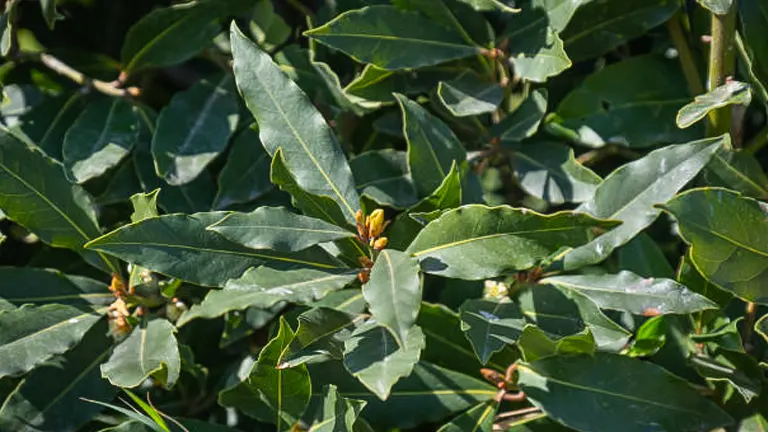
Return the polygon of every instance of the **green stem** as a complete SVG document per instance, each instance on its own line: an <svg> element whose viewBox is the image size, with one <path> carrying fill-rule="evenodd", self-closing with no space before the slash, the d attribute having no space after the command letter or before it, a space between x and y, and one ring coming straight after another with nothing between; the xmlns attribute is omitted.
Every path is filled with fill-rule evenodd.
<svg viewBox="0 0 768 432"><path fill-rule="evenodd" d="M711 41L707 90L711 91L725 83L727 78L734 74L735 66L735 56L734 41L735 37L737 2L734 1L729 11L724 15L711 14ZM707 136L716 136L730 132L732 114L731 107L724 107L710 112L709 119L710 119Z"/></svg>
<svg viewBox="0 0 768 432"><path fill-rule="evenodd" d="M676 48L691 96L701 95L705 92L701 77L687 39L680 23L681 15L676 14L668 20L666 24L672 40Z"/></svg>

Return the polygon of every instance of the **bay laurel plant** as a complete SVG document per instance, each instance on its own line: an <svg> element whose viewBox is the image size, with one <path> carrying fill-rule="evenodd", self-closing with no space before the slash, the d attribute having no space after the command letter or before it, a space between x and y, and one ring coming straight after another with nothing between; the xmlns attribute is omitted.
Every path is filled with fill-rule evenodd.
<svg viewBox="0 0 768 432"><path fill-rule="evenodd" d="M765 0L6 0L0 22L0 83L0 431L224 432L229 431L521 431L650 432L759 431L768 429L768 189L767 164L768 4Z"/></svg>

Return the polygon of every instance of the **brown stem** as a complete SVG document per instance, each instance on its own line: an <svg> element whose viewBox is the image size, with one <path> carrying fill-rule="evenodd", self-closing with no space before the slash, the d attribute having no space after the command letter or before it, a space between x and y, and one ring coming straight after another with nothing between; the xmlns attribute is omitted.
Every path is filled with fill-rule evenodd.
<svg viewBox="0 0 768 432"><path fill-rule="evenodd" d="M517 409L519 410L510 411L498 414L495 418L496 421L502 420L507 418L519 416L532 413L540 412L540 409L537 407L527 407L529 408Z"/></svg>
<svg viewBox="0 0 768 432"><path fill-rule="evenodd" d="M129 96L136 97L140 94L140 90L136 87L122 88L117 87L116 84L89 78L82 73L76 70L50 54L43 53L39 55L40 61L48 68L69 79L78 84L92 88L106 95L117 97L125 97Z"/></svg>

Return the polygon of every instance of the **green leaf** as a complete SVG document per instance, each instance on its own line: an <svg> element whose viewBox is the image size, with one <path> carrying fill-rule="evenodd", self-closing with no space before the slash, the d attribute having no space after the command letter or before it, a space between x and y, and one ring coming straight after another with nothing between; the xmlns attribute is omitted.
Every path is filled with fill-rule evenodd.
<svg viewBox="0 0 768 432"><path fill-rule="evenodd" d="M718 15L723 15L727 14L734 0L696 0L700 5L707 9L711 12Z"/></svg>
<svg viewBox="0 0 768 432"><path fill-rule="evenodd" d="M609 143L635 148L644 148L662 144L692 140L701 136L699 128L680 130L674 122L678 110L690 100L684 77L677 60L671 60L652 55L643 55L610 65L589 76L563 99L557 110L563 126L574 131L578 143L592 147L599 147Z"/></svg>
<svg viewBox="0 0 768 432"><path fill-rule="evenodd" d="M56 355L64 353L76 345L87 331L100 319L106 308L99 309L81 308L65 305L50 304L41 306L26 305L14 310L0 311L0 377L17 375L28 371Z"/></svg>
<svg viewBox="0 0 768 432"><path fill-rule="evenodd" d="M363 400L345 398L339 394L336 386L331 384L324 388L324 396L322 400L315 404L316 406L313 421L310 425L307 432L353 432L355 430L355 423L366 404Z"/></svg>
<svg viewBox="0 0 768 432"><path fill-rule="evenodd" d="M214 318L222 315L227 312L244 309L248 307L269 308L282 301L297 303L307 303L324 297L328 292L341 289L355 279L356 271L348 271L326 272L312 269L282 270L276 270L265 267L256 267L246 271L241 277L227 281L223 290L211 290L201 304L195 305L179 319L176 326L181 326L196 318Z"/></svg>
<svg viewBox="0 0 768 432"><path fill-rule="evenodd" d="M311 366L310 372L313 379L314 397L321 397L322 382L332 382L338 385L340 396L363 400L368 402L361 415L378 430L387 430L393 427L409 429L423 423L438 421L453 413L463 411L479 403L492 399L498 390L486 382L424 362L418 362L410 375L400 380L392 389L386 401L382 401L351 376L344 369L337 366L332 361Z"/></svg>
<svg viewBox="0 0 768 432"><path fill-rule="evenodd" d="M553 340L546 332L533 325L526 325L521 333L517 342L517 346L520 350L526 362L531 362L543 358L556 355L579 354L585 354L593 355L595 351L595 341L589 329L575 335L567 336L557 340Z"/></svg>
<svg viewBox="0 0 768 432"><path fill-rule="evenodd" d="M651 29L667 21L679 8L678 2L667 0L626 0L622 1L600 0L587 1L577 10L561 35L565 44L565 48L571 58L575 61L580 61L606 53L617 47L645 34Z"/></svg>
<svg viewBox="0 0 768 432"><path fill-rule="evenodd" d="M239 108L233 78L229 73L215 78L201 80L186 91L177 93L160 113L152 140L151 149L155 162L156 171L168 184L176 186L186 184L195 179L226 147L227 143L237 124Z"/></svg>
<svg viewBox="0 0 768 432"><path fill-rule="evenodd" d="M569 147L559 143L551 142L536 142L515 146L511 158L511 164L521 186L527 193L554 205L558 205L567 202L582 202L589 201L593 196L597 187L601 183L602 179L588 168L582 165L575 159L573 150Z"/></svg>
<svg viewBox="0 0 768 432"><path fill-rule="evenodd" d="M354 331L349 339L345 340L344 361L345 368L367 388L382 400L388 400L392 386L402 378L411 374L415 365L419 360L420 354L425 344L425 339L423 334L417 326L412 326L409 330L407 335L399 345L389 330L381 325L373 324L365 324Z"/></svg>
<svg viewBox="0 0 768 432"><path fill-rule="evenodd" d="M418 13L401 10L393 6L369 6L343 13L324 25L303 33L325 45L343 52L360 62L371 63L381 68L392 70L430 66L479 54L481 48L469 43L457 34Z"/></svg>
<svg viewBox="0 0 768 432"><path fill-rule="evenodd" d="M696 96L692 102L682 107L679 111L676 120L678 128L686 128L702 119L711 111L730 105L741 105L748 106L751 102L752 97L750 88L748 84L737 81L730 81L725 84L720 86L705 94Z"/></svg>
<svg viewBox="0 0 768 432"><path fill-rule="evenodd" d="M482 14L460 0L396 0L392 3L401 10L410 10L422 13L434 23L440 24L447 29L451 29L454 33L458 35L469 45L489 46L493 43L494 35L492 27Z"/></svg>
<svg viewBox="0 0 768 432"><path fill-rule="evenodd" d="M255 8L253 7L249 24L249 29L258 45L265 50L273 51L291 37L292 29L286 23L280 15L275 12L273 4L270 0L261 0L256 2ZM251 0L247 3L253 3Z"/></svg>
<svg viewBox="0 0 768 432"><path fill-rule="evenodd" d="M218 177L218 191L214 200L213 209L222 210L234 204L250 202L273 190L273 186L270 180L271 159L262 146L256 131L248 127L235 138L227 160Z"/></svg>
<svg viewBox="0 0 768 432"><path fill-rule="evenodd" d="M441 81L437 88L437 94L440 100L453 116L460 117L478 115L492 112L496 110L503 100L504 95L503 88L496 83L489 83L483 82L470 75L463 75L462 77L449 81Z"/></svg>
<svg viewBox="0 0 768 432"><path fill-rule="evenodd" d="M17 12L19 3L13 2L6 6L3 13L0 17L0 55L4 57L8 56L11 51L14 38L17 32L16 28ZM5 91L0 91L0 106L4 106L9 103L9 98Z"/></svg>
<svg viewBox="0 0 768 432"><path fill-rule="evenodd" d="M116 204L122 204L128 202L131 196L142 191L141 187L132 158L129 157L124 160L111 174L106 187L104 191L95 198L96 205L105 206Z"/></svg>
<svg viewBox="0 0 768 432"><path fill-rule="evenodd" d="M661 212L652 205L667 201L696 176L699 171L705 166L715 152L729 140L727 134L719 137L696 141L686 144L668 146L652 152L640 159L622 166L609 175L598 187L592 200L582 205L577 209L598 218L623 221L621 225L596 239L567 253L562 262L564 269L573 269L600 262L609 256L614 249L626 243L652 223Z"/></svg>
<svg viewBox="0 0 768 432"><path fill-rule="evenodd" d="M114 296L108 289L107 284L82 276L64 274L56 270L25 267L0 267L0 310L26 304L43 305L49 303L54 303L76 307L86 307L92 305L102 305L107 304L114 300Z"/></svg>
<svg viewBox="0 0 768 432"><path fill-rule="evenodd" d="M313 267L321 269L333 269L339 267L326 253L315 248L296 254L284 254L268 251L257 251L229 241L212 231L206 230L207 227L225 217L225 213L174 214L148 218L138 222L128 224L89 243L87 247L113 255L131 263L140 265L154 271L204 286L222 286L227 280L238 277L247 269L264 264L275 265L282 267Z"/></svg>
<svg viewBox="0 0 768 432"><path fill-rule="evenodd" d="M417 317L421 302L422 280L419 270L418 262L405 253L394 250L386 249L380 252L370 273L370 281L363 286L363 295L368 303L371 314L377 322L392 332L397 345L403 346Z"/></svg>
<svg viewBox="0 0 768 432"><path fill-rule="evenodd" d="M695 365L696 369L706 380L711 382L724 381L737 390L747 403L760 395L762 388L764 374L757 364L755 359L744 353L722 351L715 358L711 358L699 355L692 357L691 362Z"/></svg>
<svg viewBox="0 0 768 432"><path fill-rule="evenodd" d="M548 357L526 365L520 365L518 384L529 400L558 422L581 431L603 431L607 430L644 431L652 424L660 430L709 430L732 423L732 419L715 404L702 396L684 381L656 365L631 358L598 352L593 357L588 355ZM601 407L584 411L583 406ZM615 379L618 377L631 377L631 379ZM575 399L581 403L574 404Z"/></svg>
<svg viewBox="0 0 768 432"><path fill-rule="evenodd" d="M250 213L233 212L207 228L234 242L253 249L268 249L284 252L296 252L317 244L354 236L355 234L319 219L309 217L296 214L283 207L271 207L263 206Z"/></svg>
<svg viewBox="0 0 768 432"><path fill-rule="evenodd" d="M64 355L36 368L19 383L15 390L5 401L0 409L0 427L4 430L24 431L41 430L76 430L101 411L101 407L83 402L80 398L111 400L118 390L102 378L98 366L108 357L113 341L109 336L106 321L102 321L89 330L78 345Z"/></svg>
<svg viewBox="0 0 768 432"><path fill-rule="evenodd" d="M491 432L493 428L495 416L499 406L499 403L493 400L489 400L479 404L453 419L451 422L444 425L437 432L461 432L465 431L480 432Z"/></svg>
<svg viewBox="0 0 768 432"><path fill-rule="evenodd" d="M755 331L761 336L768 342L768 314L764 314L761 318L757 320L754 327Z"/></svg>
<svg viewBox="0 0 768 432"><path fill-rule="evenodd" d="M470 5L474 9L478 11L496 11L496 10L504 12L513 13L519 12L519 10L505 5L502 1L498 0L457 0L463 3Z"/></svg>
<svg viewBox="0 0 768 432"><path fill-rule="evenodd" d="M768 60L765 58L768 53L768 41L765 37L765 27L768 22L768 4L760 0L740 0L738 4L743 36L748 58L752 62L745 65L750 75L754 74L755 79L752 83L758 95L765 95L765 88L768 83Z"/></svg>
<svg viewBox="0 0 768 432"><path fill-rule="evenodd" d="M343 90L346 95L358 105L367 108L376 109L385 104L394 103L395 99L393 93L399 93L409 95L416 95L430 91L438 81L454 78L466 72L463 68L451 65L421 68L413 71L392 71L379 68L369 63L356 78L352 80Z"/></svg>
<svg viewBox="0 0 768 432"><path fill-rule="evenodd" d="M121 53L122 71L131 74L146 68L167 66L182 62L192 57L209 45L220 30L214 2L198 1L153 10L130 28L125 38Z"/></svg>
<svg viewBox="0 0 768 432"><path fill-rule="evenodd" d="M473 299L465 302L460 308L461 327L479 359L483 365L487 363L493 353L500 351L507 344L514 344L517 340L526 324L525 318L517 305L511 302L480 299Z"/></svg>
<svg viewBox="0 0 768 432"><path fill-rule="evenodd" d="M284 362L281 367L290 368L307 362L331 359L339 360L343 358L344 346L345 341L351 336L354 329L363 319L364 315L353 316L348 313L325 307L317 307L303 313L297 318L298 326L294 339L291 344L289 351L284 357Z"/></svg>
<svg viewBox="0 0 768 432"><path fill-rule="evenodd" d="M664 316L656 316L645 321L638 330L632 344L627 353L631 357L648 357L653 355L659 351L666 343L667 327Z"/></svg>
<svg viewBox="0 0 768 432"><path fill-rule="evenodd" d="M566 290L576 290L587 296L603 309L624 310L637 315L686 314L703 310L717 308L716 304L673 280L662 278L651 278L645 279L629 271L622 271L616 274L555 276L543 279L540 283L549 283Z"/></svg>
<svg viewBox="0 0 768 432"><path fill-rule="evenodd" d="M742 197L737 193L726 189L712 188L710 189L696 189L679 195L663 205L663 209L671 214L678 222L681 237L691 246L690 256L693 263L703 276L720 287L747 301L768 304L768 290L765 285L768 280L768 250L765 245L768 240L768 232L764 225L767 212L762 202Z"/></svg>
<svg viewBox="0 0 768 432"><path fill-rule="evenodd" d="M55 247L65 247L81 254L91 264L109 271L118 271L114 261L103 256L83 249L83 244L101 234L90 198L82 188L69 184L60 165L24 144L11 135L0 131L0 208L9 218L37 235L42 241Z"/></svg>
<svg viewBox="0 0 768 432"><path fill-rule="evenodd" d="M283 357L287 351L294 334L287 322L281 316L278 334L263 348L256 362L248 373L246 378L235 386L223 390L219 395L219 403L224 406L238 408L248 415L265 422L276 424L278 431L289 430L298 420L310 401L311 393L310 376L305 365L284 369L277 368L283 363Z"/></svg>
<svg viewBox="0 0 768 432"><path fill-rule="evenodd" d="M77 92L72 94L67 94L45 100L30 111L21 116L19 127L27 137L47 155L56 160L61 161L63 144L66 132L71 127L86 105L82 94Z"/></svg>
<svg viewBox="0 0 768 432"><path fill-rule="evenodd" d="M427 225L408 248L408 252L420 261L422 271L443 276L474 280L493 277L501 274L530 268L563 246L576 246L589 242L593 237L594 229L605 229L615 226L614 222L596 219L588 215L567 211L545 216L526 209L517 209L506 206L490 207L479 205L468 205L447 212Z"/></svg>
<svg viewBox="0 0 768 432"><path fill-rule="evenodd" d="M338 203L349 223L354 224L354 215L359 208L359 197L355 189L352 174L346 159L334 134L321 115L295 83L286 76L267 54L253 44L233 25L231 34L236 82L246 104L258 122L260 138L267 152L274 157L280 148L286 167L295 179L298 186L311 194L330 197Z"/></svg>
<svg viewBox="0 0 768 432"><path fill-rule="evenodd" d="M129 154L137 140L137 118L131 105L127 100L120 98L102 98L88 104L83 112L79 115L65 135L62 151L63 161L67 176L78 184L100 176L116 165Z"/></svg>
<svg viewBox="0 0 768 432"><path fill-rule="evenodd" d="M535 82L544 82L549 78L557 75L569 68L572 64L564 48L563 41L558 34L557 30L550 26L549 19L545 10L540 7L530 7L524 9L522 13L510 16L507 20L507 30L502 37L509 40L509 61L513 68L516 75L523 79Z"/></svg>
<svg viewBox="0 0 768 432"><path fill-rule="evenodd" d="M41 0L40 3L42 13L46 23L49 29L53 29L56 21L64 18L57 12L56 7L58 0Z"/></svg>
<svg viewBox="0 0 768 432"><path fill-rule="evenodd" d="M440 185L454 162L460 165L466 158L466 153L460 142L449 127L418 104L401 95L395 95L400 105L403 118L403 130L408 146L408 164L418 196L423 197L428 195Z"/></svg>
<svg viewBox="0 0 768 432"><path fill-rule="evenodd" d="M763 415L759 414L755 414L740 421L738 432L762 432L768 429L768 422Z"/></svg>
<svg viewBox="0 0 768 432"><path fill-rule="evenodd" d="M356 182L358 192L362 195L371 199L380 204L400 209L407 208L415 204L418 200L408 167L407 152L390 149L365 152L351 159L349 163Z"/></svg>
<svg viewBox="0 0 768 432"><path fill-rule="evenodd" d="M655 277L674 278L675 273L658 244L647 234L641 233L626 244L617 250L618 256L619 268L630 271L642 277L649 278ZM685 282L681 280L682 284L688 286Z"/></svg>
<svg viewBox="0 0 768 432"><path fill-rule="evenodd" d="M729 291L723 290L706 279L692 263L690 257L690 250L689 253L685 254L681 260L677 276L677 280L694 291L708 298L718 304L722 308L726 306L734 296Z"/></svg>
<svg viewBox="0 0 768 432"><path fill-rule="evenodd" d="M172 388L179 377L180 371L180 356L177 341L174 335L175 329L171 323L162 318L155 318L136 327L128 337L116 346L107 362L101 365L102 376L115 386L130 388L138 386L151 376L159 382L165 388Z"/></svg>
<svg viewBox="0 0 768 432"><path fill-rule="evenodd" d="M547 102L548 94L545 89L537 89L532 92L529 97L524 100L517 109L499 123L492 125L489 130L489 134L500 139L503 144L516 143L532 136L538 129L547 109Z"/></svg>
<svg viewBox="0 0 768 432"><path fill-rule="evenodd" d="M768 179L759 162L752 155L745 152L728 150L723 147L715 154L703 173L708 185L725 187L754 198L763 199L768 199Z"/></svg>

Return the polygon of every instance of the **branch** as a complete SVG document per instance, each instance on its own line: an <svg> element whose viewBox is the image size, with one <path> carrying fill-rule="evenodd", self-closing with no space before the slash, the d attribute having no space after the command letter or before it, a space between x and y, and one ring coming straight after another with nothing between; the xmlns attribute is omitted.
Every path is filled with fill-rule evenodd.
<svg viewBox="0 0 768 432"><path fill-rule="evenodd" d="M117 97L139 97L140 91L137 87L121 88L115 84L90 78L61 61L57 58L47 53L42 53L38 56L41 62L50 69L80 85L92 88L106 95Z"/></svg>
<svg viewBox="0 0 768 432"><path fill-rule="evenodd" d="M734 43L736 24L737 1L734 1L726 15L711 14L711 41L707 90L711 91L725 83L727 78L734 74L735 66L735 56ZM715 136L730 132L732 112L730 107L724 107L710 112L709 119L710 119L707 136Z"/></svg>

